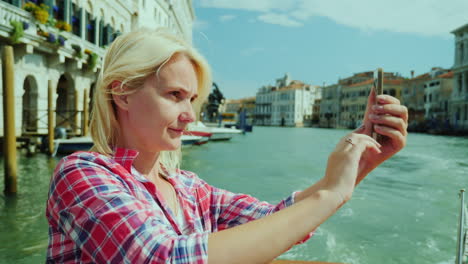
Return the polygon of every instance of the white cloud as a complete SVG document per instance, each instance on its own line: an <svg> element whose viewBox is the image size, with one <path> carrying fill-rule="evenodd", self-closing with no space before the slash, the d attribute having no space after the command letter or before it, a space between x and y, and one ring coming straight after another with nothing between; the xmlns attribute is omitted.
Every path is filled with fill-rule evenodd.
<svg viewBox="0 0 468 264"><path fill-rule="evenodd" d="M292 8L297 5L297 0L234 0L236 1L230 0L200 0L199 3L202 7L216 8L237 9L254 11L267 12L273 10L288 10Z"/></svg>
<svg viewBox="0 0 468 264"><path fill-rule="evenodd" d="M309 0L302 0L297 9L292 14L295 18L305 20L312 16L318 16L327 17L337 23L361 29L365 31L382 30L395 32L412 33L417 33L423 35L448 35L450 31L464 24L468 23L468 18L463 10L468 10L468 1L464 0L452 0L448 1L430 0L414 0L410 1L402 0L341 0L339 4L335 1Z"/></svg>
<svg viewBox="0 0 468 264"><path fill-rule="evenodd" d="M221 22L224 22L232 20L237 17L233 15L222 15L224 16L220 16L220 18L219 18Z"/></svg>
<svg viewBox="0 0 468 264"><path fill-rule="evenodd" d="M231 9L246 10L258 13L257 19L264 22L286 26L301 26L306 21L314 16L326 17L340 24L366 31L386 31L408 33L413 33L430 36L450 36L450 31L468 23L466 12L468 5L468 0L452 0L448 1L432 0L345 0L246 0L200 0L199 4L203 7Z"/></svg>
<svg viewBox="0 0 468 264"><path fill-rule="evenodd" d="M267 23L280 25L290 27L298 27L303 25L303 24L284 14L268 13L257 16L259 20Z"/></svg>

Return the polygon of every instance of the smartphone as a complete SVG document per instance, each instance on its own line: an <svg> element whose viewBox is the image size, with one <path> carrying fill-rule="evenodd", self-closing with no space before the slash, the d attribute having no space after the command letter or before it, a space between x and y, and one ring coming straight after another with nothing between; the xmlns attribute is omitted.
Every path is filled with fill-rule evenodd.
<svg viewBox="0 0 468 264"><path fill-rule="evenodd" d="M374 71L374 80L372 90L373 88L375 92L375 96L383 94L383 70L382 68L378 68L378 69ZM374 127L373 125L372 127L372 137L379 142L380 141L382 136L375 132ZM377 100L375 100L375 104L377 104Z"/></svg>

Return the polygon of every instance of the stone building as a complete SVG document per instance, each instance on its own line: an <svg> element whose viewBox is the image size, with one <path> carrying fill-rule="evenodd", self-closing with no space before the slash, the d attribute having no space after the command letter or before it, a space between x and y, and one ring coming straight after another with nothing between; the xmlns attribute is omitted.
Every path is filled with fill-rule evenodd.
<svg viewBox="0 0 468 264"><path fill-rule="evenodd" d="M0 50L6 45L12 45L14 49L15 64L14 66L16 130L17 136L42 135L47 133L47 104L49 83L53 90L53 109L55 109L55 127L65 127L69 135L82 135L83 110L86 104L91 109L94 87L106 47L121 33L144 26L150 28L167 27L190 42L194 15L191 1L143 0L92 1L88 0L38 0L34 1L12 0L1 0L0 5ZM0 138L3 134L3 109L0 109ZM3 80L0 74L0 93L2 93ZM40 8L40 4L48 5L47 9Z"/></svg>
<svg viewBox="0 0 468 264"><path fill-rule="evenodd" d="M402 94L401 103L408 108L409 121L408 119L408 131L417 131L421 132L425 130L423 123L425 122L425 116L424 97L425 93L424 91L424 87L427 81L431 80L431 76L429 73L425 73L402 81ZM413 71L412 75L415 73Z"/></svg>
<svg viewBox="0 0 468 264"><path fill-rule="evenodd" d="M239 113L241 110L246 109L248 114L254 115L255 109L255 104L256 98L254 97L246 97L248 98L236 99L226 99L222 105L220 107L220 112L225 113Z"/></svg>
<svg viewBox="0 0 468 264"><path fill-rule="evenodd" d="M316 90L318 87L309 85L297 80L291 81L287 73L283 78L278 79L275 86L264 86L259 89L256 96L255 121L255 125L276 126L293 126L300 127L304 126L304 119L311 119L313 107L313 103L317 94Z"/></svg>
<svg viewBox="0 0 468 264"><path fill-rule="evenodd" d="M468 23L451 32L455 37L455 58L453 67L454 79L450 110L451 114L450 122L455 131L459 131L464 133L468 133Z"/></svg>
<svg viewBox="0 0 468 264"><path fill-rule="evenodd" d="M438 67L433 67L429 72L413 77L414 73L413 71L411 79L404 79L402 85L402 94L401 103L408 108L409 120L408 130L413 131L422 132L427 131L430 122L434 123L436 119L439 124L447 119L450 119L450 104L451 98L447 93L451 94L452 88L453 73L449 70Z"/></svg>
<svg viewBox="0 0 468 264"><path fill-rule="evenodd" d="M334 84L332 85L326 86L322 88L322 97L320 105L319 126L325 128L335 128L339 127L340 120L341 104L341 94L342 84Z"/></svg>
<svg viewBox="0 0 468 264"><path fill-rule="evenodd" d="M364 117L369 93L373 86L373 79L368 79L368 80L361 82L343 86L341 94L341 110L339 127L354 128L360 125ZM385 72L384 75L384 94L388 94L397 98L400 100L401 98L402 83L403 79L398 74Z"/></svg>
<svg viewBox="0 0 468 264"><path fill-rule="evenodd" d="M424 87L424 99L425 119L434 122L438 123L437 127L444 123L449 124L449 105L451 98L453 87L453 72L446 72L448 73L441 74L425 82Z"/></svg>

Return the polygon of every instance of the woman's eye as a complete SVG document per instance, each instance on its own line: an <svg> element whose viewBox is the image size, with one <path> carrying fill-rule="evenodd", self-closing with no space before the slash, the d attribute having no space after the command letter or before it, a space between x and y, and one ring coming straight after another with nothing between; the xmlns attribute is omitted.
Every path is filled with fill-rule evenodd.
<svg viewBox="0 0 468 264"><path fill-rule="evenodd" d="M178 91L174 91L170 93L171 95L176 97L177 98L181 97L180 96L180 92Z"/></svg>

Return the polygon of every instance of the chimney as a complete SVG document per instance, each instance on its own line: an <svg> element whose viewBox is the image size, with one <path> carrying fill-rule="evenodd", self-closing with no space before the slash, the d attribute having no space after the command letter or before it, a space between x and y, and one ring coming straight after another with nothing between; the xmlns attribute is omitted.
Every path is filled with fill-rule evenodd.
<svg viewBox="0 0 468 264"><path fill-rule="evenodd" d="M411 78L414 78L414 70L411 70Z"/></svg>

